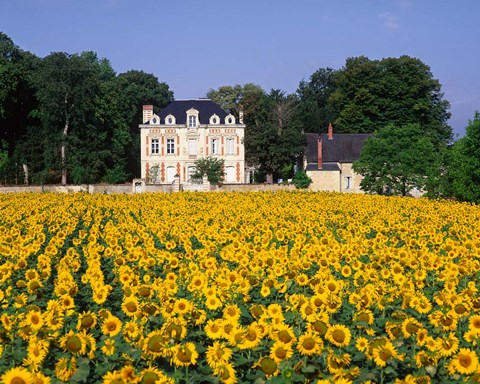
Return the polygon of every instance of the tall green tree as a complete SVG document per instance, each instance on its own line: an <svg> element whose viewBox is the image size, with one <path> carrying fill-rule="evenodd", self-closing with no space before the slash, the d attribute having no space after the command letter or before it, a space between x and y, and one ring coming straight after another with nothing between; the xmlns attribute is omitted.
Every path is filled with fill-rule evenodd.
<svg viewBox="0 0 480 384"><path fill-rule="evenodd" d="M268 94L264 94L257 102L258 115L254 121L247 127L245 135L245 146L246 160L251 164L257 165L260 169L268 174L284 177L283 169L290 166L293 175L293 165L296 164L303 150L304 143L304 139L301 122L299 118L298 103L298 98L294 95L286 95L285 92L278 90L273 90Z"/></svg>
<svg viewBox="0 0 480 384"><path fill-rule="evenodd" d="M32 117L31 113L37 106L37 101L35 97L35 91L31 81L32 74L40 61L36 56L19 48L8 36L0 32L0 140L4 140L8 143L10 164L5 165L6 169L10 169L14 174L17 170L14 163L23 164L21 160L16 158L15 153L17 145L25 134L28 126L34 125L38 125L38 120ZM4 175L11 182L14 177L13 175Z"/></svg>
<svg viewBox="0 0 480 384"><path fill-rule="evenodd" d="M96 136L95 104L100 93L98 76L95 66L90 62L79 55L71 55L60 51L49 55L43 59L34 77L39 103L38 113L43 125L43 133L50 144L45 149L44 157L51 157L53 161L50 165L55 169L60 170L62 185L67 184L67 175L70 170L76 182L89 182L95 180L101 171L102 159L92 163L92 152L101 157L104 151L95 152L103 138ZM52 154L58 151L59 159Z"/></svg>
<svg viewBox="0 0 480 384"><path fill-rule="evenodd" d="M160 82L155 75L136 70L131 70L120 74L107 86L105 99L108 107L111 113L110 117L116 121L117 130L112 138L113 144L120 148L121 157L126 162L125 167L125 172L130 176L138 177L140 170L140 137L138 125L142 123L142 106L145 104L150 104L154 106L154 110L160 110L173 101L173 93L165 82ZM117 170L120 166L120 158L116 160ZM115 172L111 172L110 177L116 178Z"/></svg>
<svg viewBox="0 0 480 384"><path fill-rule="evenodd" d="M452 128L446 123L450 116L448 101L444 100L439 81L434 79L429 67L418 59L407 56L377 60L371 60L363 56L347 59L345 66L335 74L335 90L329 98L328 103L336 118L335 123L337 132L354 133L369 133L374 132L388 124L393 124L399 127L408 124L419 124L436 145L445 145L449 143L452 137Z"/></svg>
<svg viewBox="0 0 480 384"><path fill-rule="evenodd" d="M326 127L336 119L331 106L328 102L331 95L335 90L335 76L337 71L328 67L326 68L320 68L311 75L308 81L302 80L300 83L296 92L299 99L299 105L301 120L305 132L313 132L322 133Z"/></svg>
<svg viewBox="0 0 480 384"><path fill-rule="evenodd" d="M360 184L362 189L367 192L381 194L395 194L404 196L414 189L424 190L429 184L429 179L436 176L440 171L440 158L431 138L424 135L424 130L417 124L408 124L400 127L390 124L375 133L373 137L367 140L361 152L360 159L353 163L353 168L356 173L361 174L363 178Z"/></svg>
<svg viewBox="0 0 480 384"><path fill-rule="evenodd" d="M469 121L466 131L466 135L453 144L451 159L452 161L449 170L449 175L452 181L452 185L454 196L460 200L472 202L480 204L480 114L477 110L474 115L473 119Z"/></svg>

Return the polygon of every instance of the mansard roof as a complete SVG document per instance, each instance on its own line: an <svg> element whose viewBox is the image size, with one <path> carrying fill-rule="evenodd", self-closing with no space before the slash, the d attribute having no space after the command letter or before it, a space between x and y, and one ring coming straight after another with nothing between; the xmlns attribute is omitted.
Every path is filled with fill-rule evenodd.
<svg viewBox="0 0 480 384"><path fill-rule="evenodd" d="M228 114L229 113L225 111L217 104L209 99L194 99L190 100L175 100L159 112L158 114L163 122L168 115L174 115L177 124L186 124L186 112L192 108L199 111L199 124L208 124L211 116L215 114L223 121Z"/></svg>

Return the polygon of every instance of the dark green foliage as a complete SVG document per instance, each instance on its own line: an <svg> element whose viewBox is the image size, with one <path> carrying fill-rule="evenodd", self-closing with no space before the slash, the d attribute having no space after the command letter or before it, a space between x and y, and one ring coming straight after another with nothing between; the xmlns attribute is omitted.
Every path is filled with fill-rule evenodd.
<svg viewBox="0 0 480 384"><path fill-rule="evenodd" d="M308 176L304 170L296 172L292 180L292 184L294 184L297 189L305 189L309 187L312 182L312 179Z"/></svg>
<svg viewBox="0 0 480 384"><path fill-rule="evenodd" d="M452 130L446 123L450 116L448 111L449 103L443 99L440 82L434 79L429 67L419 60L408 56L378 60L371 60L363 56L347 59L344 67L335 74L335 90L328 99L332 114L336 117L335 124L337 132L352 133L372 133L389 124L400 126L413 123L419 124L424 130L424 134L429 135L432 139L435 145L446 144L451 140Z"/></svg>
<svg viewBox="0 0 480 384"><path fill-rule="evenodd" d="M391 124L376 132L373 138L368 139L361 153L360 159L353 164L353 169L364 177L361 183L361 188L369 193L407 195L413 188L424 189L428 186L428 180L438 174L440 170L440 158L431 139L425 135L424 130L417 124L410 124L398 127Z"/></svg>
<svg viewBox="0 0 480 384"><path fill-rule="evenodd" d="M300 101L299 105L301 122L306 132L311 132L322 133L324 128L330 123L335 120L335 116L331 107L328 103L328 99L335 90L335 78L337 71L328 67L319 69L312 74L308 82L302 80L299 85L297 92Z"/></svg>
<svg viewBox="0 0 480 384"><path fill-rule="evenodd" d="M470 120L466 130L466 135L455 143L452 149L451 160L451 166L449 170L449 174L452 182L453 195L460 200L472 202L480 204L480 113L476 111L473 120Z"/></svg>

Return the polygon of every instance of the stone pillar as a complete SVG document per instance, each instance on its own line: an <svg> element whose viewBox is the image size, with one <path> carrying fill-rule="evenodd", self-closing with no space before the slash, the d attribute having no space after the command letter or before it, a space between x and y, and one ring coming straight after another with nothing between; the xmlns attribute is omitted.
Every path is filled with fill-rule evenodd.
<svg viewBox="0 0 480 384"><path fill-rule="evenodd" d="M172 188L173 186L172 191L175 192L179 192L180 190L180 175L176 174L174 177L173 183Z"/></svg>
<svg viewBox="0 0 480 384"><path fill-rule="evenodd" d="M202 186L203 186L202 190L206 192L209 191L210 191L210 181L209 183L208 178L205 174L202 178Z"/></svg>

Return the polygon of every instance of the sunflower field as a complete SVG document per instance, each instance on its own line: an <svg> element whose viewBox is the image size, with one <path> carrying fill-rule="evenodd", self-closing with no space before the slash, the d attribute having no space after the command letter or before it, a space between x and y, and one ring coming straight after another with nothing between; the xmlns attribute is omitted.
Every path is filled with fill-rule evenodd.
<svg viewBox="0 0 480 384"><path fill-rule="evenodd" d="M263 192L255 193L195 193L115 195L64 194L0 194L0 382L9 384L74 383L423 383L480 382L480 207L469 204L408 198L305 192Z"/></svg>

